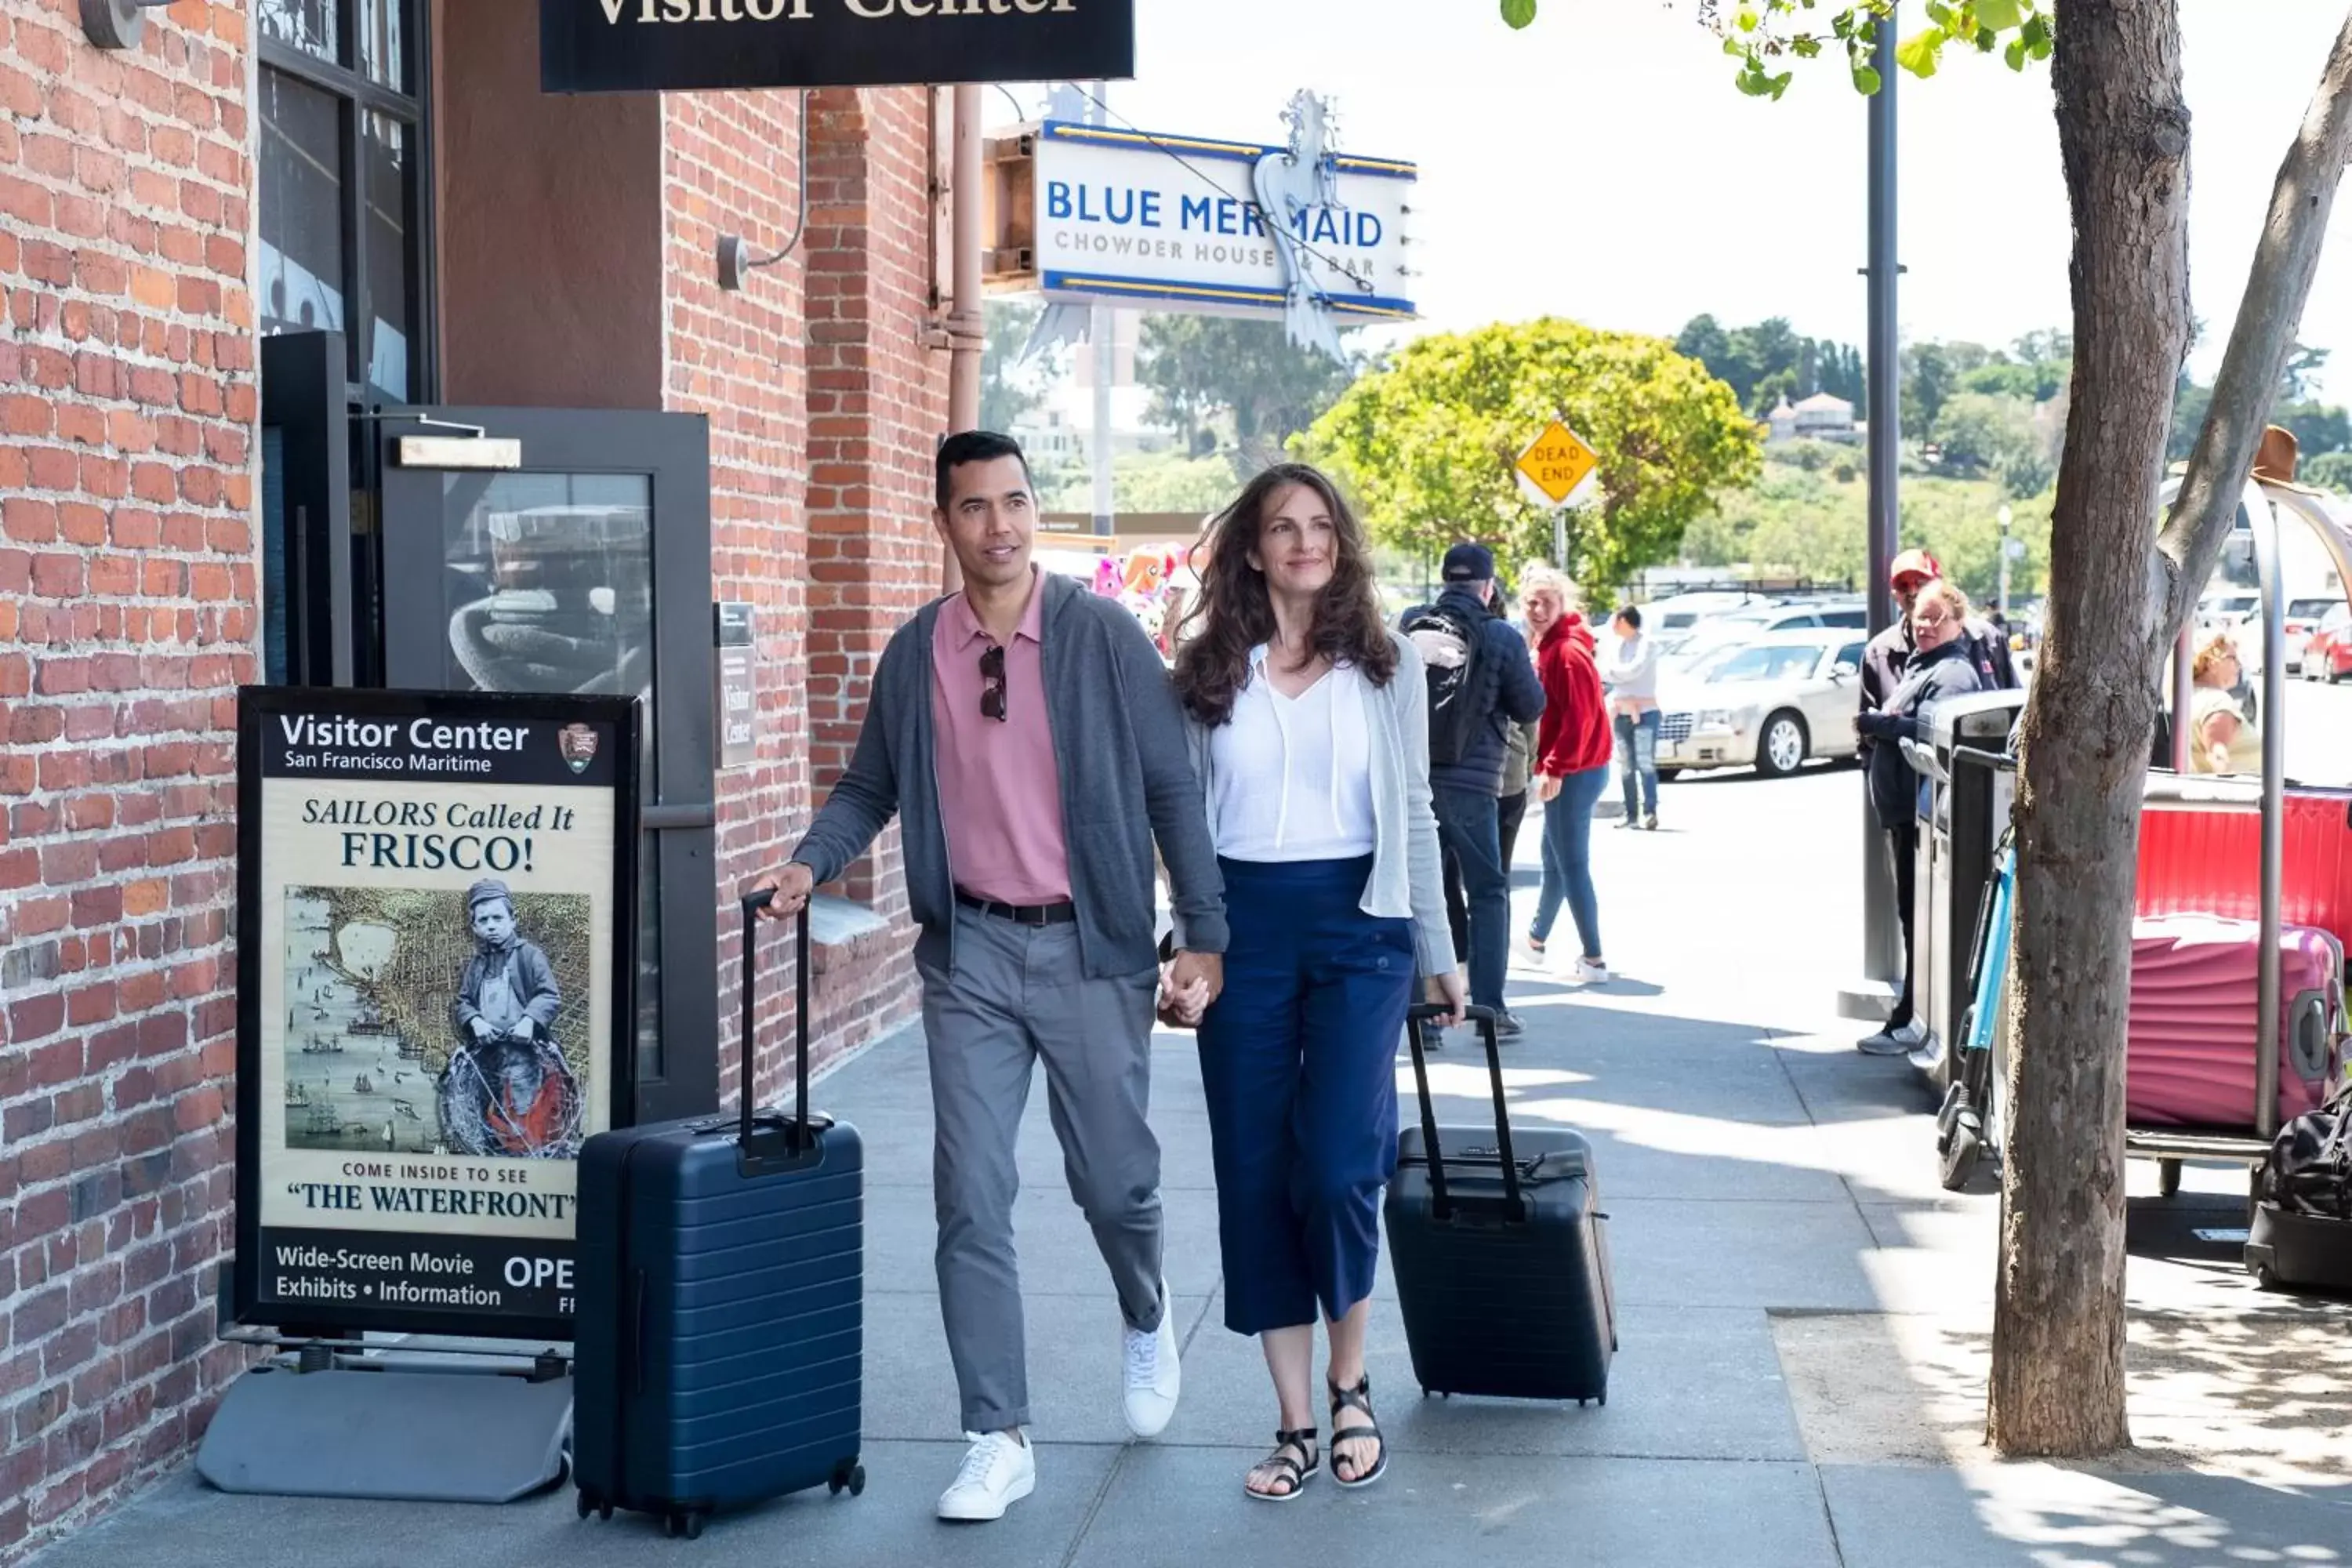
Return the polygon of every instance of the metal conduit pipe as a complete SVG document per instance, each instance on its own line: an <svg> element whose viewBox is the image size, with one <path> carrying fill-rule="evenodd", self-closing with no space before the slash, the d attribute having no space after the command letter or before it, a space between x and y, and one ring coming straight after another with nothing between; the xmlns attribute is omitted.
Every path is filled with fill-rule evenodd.
<svg viewBox="0 0 2352 1568"><path fill-rule="evenodd" d="M981 283L982 203L982 88L977 84L961 84L952 89L953 141L950 178L951 279L948 326L950 357L949 429L950 433L977 428L980 417L982 361L986 341ZM942 592L953 593L961 587L961 572L952 551L942 546Z"/></svg>

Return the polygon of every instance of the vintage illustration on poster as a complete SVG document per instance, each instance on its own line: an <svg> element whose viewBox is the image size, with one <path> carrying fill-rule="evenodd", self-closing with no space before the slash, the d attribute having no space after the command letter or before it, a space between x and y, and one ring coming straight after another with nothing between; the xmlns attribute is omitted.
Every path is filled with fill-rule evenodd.
<svg viewBox="0 0 2352 1568"><path fill-rule="evenodd" d="M576 1155L586 1136L628 1119L630 1051L620 1047L633 952L635 704L624 699L247 688L240 696L238 1195L236 1313L239 1322L566 1338L572 1307Z"/></svg>

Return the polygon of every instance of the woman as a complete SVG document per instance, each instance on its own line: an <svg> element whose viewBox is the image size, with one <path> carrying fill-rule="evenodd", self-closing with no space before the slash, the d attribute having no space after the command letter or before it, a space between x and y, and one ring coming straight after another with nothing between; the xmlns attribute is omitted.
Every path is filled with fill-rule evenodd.
<svg viewBox="0 0 2352 1568"><path fill-rule="evenodd" d="M1572 977L1584 984L1604 984L1610 977L1600 939L1597 898L1590 868L1591 824L1595 807L1607 784L1612 753L1610 726L1591 632L1578 611L1574 584L1549 566L1535 565L1522 574L1520 585L1530 644L1546 699L1532 764L1531 794L1545 806L1541 828L1542 880L1536 913L1527 939L1531 952L1541 957L1562 901L1567 902L1582 946Z"/></svg>
<svg viewBox="0 0 2352 1568"><path fill-rule="evenodd" d="M2263 767L2260 734L2232 694L2242 679L2242 661L2234 639L2226 632L2214 632L2199 647L2191 668L2193 692L2189 716L2191 772L2208 773L2259 773Z"/></svg>
<svg viewBox="0 0 2352 1568"><path fill-rule="evenodd" d="M1970 605L1963 592L1945 579L1930 579L1918 592L1910 613L1913 650L1901 679L1881 710L1858 716L1857 731L1871 740L1890 742L1872 746L1868 765L1873 805L1882 823L1916 817L1924 780L1912 768L1896 741L1920 739L1928 710L1937 701L1979 690L1983 684L1964 637Z"/></svg>
<svg viewBox="0 0 2352 1568"><path fill-rule="evenodd" d="M1656 744L1663 721L1657 700L1658 660L1656 644L1643 634L1640 608L1627 604L1612 617L1617 639L1603 673L1620 757L1623 813L1619 827L1658 828Z"/></svg>
<svg viewBox="0 0 2352 1568"><path fill-rule="evenodd" d="M1428 773L1426 687L1416 651L1382 625L1362 531L1328 480L1313 468L1283 463L1257 477L1214 524L1202 588L1180 638L1174 675L1223 874L1231 933L1222 994L1201 1013L1199 994L1169 999L1177 1017L1195 1016L1212 1131L1229 1330L1260 1337L1281 1413L1275 1449L1244 1479L1251 1498L1292 1500L1320 1467L1310 1385L1317 1313L1328 1325L1331 1470L1340 1487L1368 1486L1384 1473L1388 1455L1372 1410L1364 1349L1378 1249L1380 1197L1397 1159L1394 1056L1417 973L1458 1022L1465 994L1445 917Z"/></svg>

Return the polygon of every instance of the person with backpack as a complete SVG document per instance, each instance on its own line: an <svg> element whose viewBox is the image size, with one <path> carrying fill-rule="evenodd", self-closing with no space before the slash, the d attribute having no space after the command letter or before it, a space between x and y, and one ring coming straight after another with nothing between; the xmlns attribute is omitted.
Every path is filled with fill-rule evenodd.
<svg viewBox="0 0 2352 1568"><path fill-rule="evenodd" d="M1526 646L1517 632L1489 608L1496 592L1494 556L1486 547L1465 541L1448 550L1441 568L1445 589L1434 602L1405 612L1398 627L1421 654L1427 679L1432 792L1449 890L1458 877L1465 916L1454 924L1454 947L1466 964L1471 1002L1496 1011L1498 1035L1507 1039L1522 1032L1520 1021L1503 1007L1510 943L1509 872L1501 854L1498 807L1511 727L1538 718L1546 701Z"/></svg>

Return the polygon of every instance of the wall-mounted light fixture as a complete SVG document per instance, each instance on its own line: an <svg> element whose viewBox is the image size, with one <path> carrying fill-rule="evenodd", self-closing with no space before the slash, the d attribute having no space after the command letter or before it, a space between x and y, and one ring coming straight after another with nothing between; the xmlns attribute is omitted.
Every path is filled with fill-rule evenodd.
<svg viewBox="0 0 2352 1568"><path fill-rule="evenodd" d="M808 89L801 89L799 96L799 170L797 177L799 215L794 231L784 246L770 257L754 258L747 242L738 235L721 235L716 247L717 283L723 290L740 290L750 270L776 264L793 253L805 233L808 210Z"/></svg>
<svg viewBox="0 0 2352 1568"><path fill-rule="evenodd" d="M122 49L137 47L142 38L145 9L167 6L173 0L80 0L80 15L86 36L92 44L101 48Z"/></svg>

